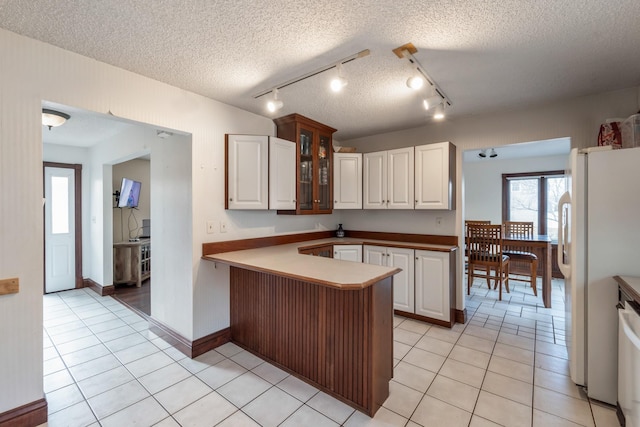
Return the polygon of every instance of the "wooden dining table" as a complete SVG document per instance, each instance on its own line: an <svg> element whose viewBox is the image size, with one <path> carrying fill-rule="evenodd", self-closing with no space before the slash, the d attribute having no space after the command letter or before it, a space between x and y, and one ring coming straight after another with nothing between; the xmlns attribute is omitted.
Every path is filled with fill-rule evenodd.
<svg viewBox="0 0 640 427"><path fill-rule="evenodd" d="M546 235L537 235L528 237L507 236L503 237L504 250L508 251L510 246L521 250L525 248L538 255L540 265L542 269L542 295L543 303L545 308L551 308L551 289L552 267L552 241L550 237Z"/></svg>

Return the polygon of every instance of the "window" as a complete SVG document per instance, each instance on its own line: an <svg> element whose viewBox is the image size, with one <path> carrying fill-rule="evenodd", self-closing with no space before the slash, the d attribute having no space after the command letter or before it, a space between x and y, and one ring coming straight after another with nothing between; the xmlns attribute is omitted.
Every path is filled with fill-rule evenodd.
<svg viewBox="0 0 640 427"><path fill-rule="evenodd" d="M567 189L567 182L564 171L539 172L514 174L503 174L503 221L529 221L534 223L534 233L549 235L553 241L557 241L558 233L557 204L561 196Z"/></svg>

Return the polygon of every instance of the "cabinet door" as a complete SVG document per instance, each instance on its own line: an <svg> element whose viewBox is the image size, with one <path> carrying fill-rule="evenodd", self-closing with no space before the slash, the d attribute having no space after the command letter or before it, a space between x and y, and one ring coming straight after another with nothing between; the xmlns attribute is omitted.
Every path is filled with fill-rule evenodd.
<svg viewBox="0 0 640 427"><path fill-rule="evenodd" d="M386 259L386 249L385 247L369 245L363 245L363 262L369 264L384 266L387 266Z"/></svg>
<svg viewBox="0 0 640 427"><path fill-rule="evenodd" d="M299 144L299 175L298 182L299 188L298 192L299 210L302 212L310 212L314 210L316 198L314 191L314 178L317 173L317 161L314 161L314 131L301 128L298 136Z"/></svg>
<svg viewBox="0 0 640 427"><path fill-rule="evenodd" d="M362 209L362 153L334 153L334 160L334 209Z"/></svg>
<svg viewBox="0 0 640 427"><path fill-rule="evenodd" d="M387 151L381 152L365 153L363 157L363 205L364 209L387 209Z"/></svg>
<svg viewBox="0 0 640 427"><path fill-rule="evenodd" d="M415 209L455 209L455 146L447 141L441 143L431 144L415 147Z"/></svg>
<svg viewBox="0 0 640 427"><path fill-rule="evenodd" d="M387 266L403 269L401 272L393 276L393 289L394 309L403 311L413 313L415 305L414 300L415 293L414 282L414 250L402 248L387 248Z"/></svg>
<svg viewBox="0 0 640 427"><path fill-rule="evenodd" d="M350 261L362 263L362 245L333 245L333 258L337 259Z"/></svg>
<svg viewBox="0 0 640 427"><path fill-rule="evenodd" d="M295 210L296 206L296 143L275 137L269 137L269 209Z"/></svg>
<svg viewBox="0 0 640 427"><path fill-rule="evenodd" d="M314 189L314 193L316 198L316 211L319 213L331 213L333 203L332 168L332 160L333 152L331 139L331 135L317 131L317 145L313 148L317 151L314 155L317 160L317 176L314 176L316 184Z"/></svg>
<svg viewBox="0 0 640 427"><path fill-rule="evenodd" d="M450 254L447 252L443 252L416 250L415 253L415 313L424 316L449 322L450 318L449 260Z"/></svg>
<svg viewBox="0 0 640 427"><path fill-rule="evenodd" d="M387 154L388 160L387 209L414 209L414 147L393 150L389 150Z"/></svg>
<svg viewBox="0 0 640 427"><path fill-rule="evenodd" d="M268 137L257 135L226 135L226 158L227 190L225 208L230 209L256 210L268 208Z"/></svg>

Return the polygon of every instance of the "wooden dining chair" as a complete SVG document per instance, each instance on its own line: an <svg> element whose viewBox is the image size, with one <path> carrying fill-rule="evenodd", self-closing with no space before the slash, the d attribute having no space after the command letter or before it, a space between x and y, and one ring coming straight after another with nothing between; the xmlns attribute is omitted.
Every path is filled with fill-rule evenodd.
<svg viewBox="0 0 640 427"><path fill-rule="evenodd" d="M504 283L506 291L509 292L509 257L503 254L503 225L479 224L468 224L466 238L468 253L468 271L467 275L468 283L468 295L475 277L485 278L490 289L491 289L490 280L494 279L494 285L493 289L499 288L499 300L502 300L502 284ZM495 275L490 274L495 271Z"/></svg>
<svg viewBox="0 0 640 427"><path fill-rule="evenodd" d="M467 234L467 229L469 225L479 225L477 224L483 225L487 225L491 223L489 220L465 220L465 237ZM465 249L464 253L465 257L465 271L467 271L468 265L468 250L465 242Z"/></svg>
<svg viewBox="0 0 640 427"><path fill-rule="evenodd" d="M538 258L536 254L530 251L532 250L524 245L510 245L505 249L504 254L508 255L514 263L521 263L528 264L529 268L529 279L522 279L512 276L510 280L513 280L529 282L533 290L534 295L537 296L537 278ZM504 221L505 238L516 238L527 239L534 237L534 226L533 222L510 221Z"/></svg>

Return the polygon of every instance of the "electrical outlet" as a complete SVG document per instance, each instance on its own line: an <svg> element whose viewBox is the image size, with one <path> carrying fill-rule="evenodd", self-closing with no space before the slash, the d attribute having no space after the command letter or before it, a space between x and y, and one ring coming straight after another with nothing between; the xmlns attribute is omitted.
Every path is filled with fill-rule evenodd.
<svg viewBox="0 0 640 427"><path fill-rule="evenodd" d="M213 234L215 231L215 225L214 221L207 221L206 226L207 234Z"/></svg>
<svg viewBox="0 0 640 427"><path fill-rule="evenodd" d="M441 228L442 224L442 217L436 217L435 222L436 228Z"/></svg>
<svg viewBox="0 0 640 427"><path fill-rule="evenodd" d="M225 221L221 221L220 224L220 233L226 233L227 231L227 223Z"/></svg>

